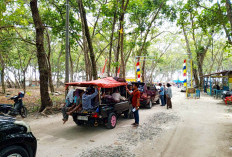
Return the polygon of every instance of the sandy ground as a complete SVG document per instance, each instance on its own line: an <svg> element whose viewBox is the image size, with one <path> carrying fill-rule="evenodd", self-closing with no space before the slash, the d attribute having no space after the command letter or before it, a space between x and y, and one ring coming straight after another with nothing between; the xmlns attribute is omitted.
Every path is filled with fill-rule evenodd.
<svg viewBox="0 0 232 157"><path fill-rule="evenodd" d="M102 126L94 127L78 126L73 122L71 116L69 121L64 126L61 121L62 117L61 114L50 116L47 118L36 119L32 118L25 119L30 125L33 133L38 140L38 146L37 157L102 157L125 157L129 156L146 157L232 157L232 106L225 106L222 101L204 95L199 99L186 99L184 93L180 93L179 90L174 88L173 109L169 110L156 104L152 109L140 109L140 121L141 125L136 129L131 126L132 120L120 118L115 129L109 130Z"/></svg>

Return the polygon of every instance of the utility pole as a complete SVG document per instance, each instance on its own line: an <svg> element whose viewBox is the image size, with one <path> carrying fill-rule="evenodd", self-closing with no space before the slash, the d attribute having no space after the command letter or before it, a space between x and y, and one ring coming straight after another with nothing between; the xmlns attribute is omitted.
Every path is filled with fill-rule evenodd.
<svg viewBox="0 0 232 157"><path fill-rule="evenodd" d="M66 45L65 50L66 54L65 59L65 83L68 83L69 81L69 59L70 55L69 48L69 0L66 0Z"/></svg>

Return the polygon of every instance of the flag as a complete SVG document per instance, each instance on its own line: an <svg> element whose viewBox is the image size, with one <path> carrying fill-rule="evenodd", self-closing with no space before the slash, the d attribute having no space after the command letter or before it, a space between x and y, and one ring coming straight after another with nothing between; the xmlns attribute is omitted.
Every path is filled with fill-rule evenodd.
<svg viewBox="0 0 232 157"><path fill-rule="evenodd" d="M137 81L140 82L141 81L140 76L141 78L140 66L140 62L138 61L136 65L137 71Z"/></svg>
<svg viewBox="0 0 232 157"><path fill-rule="evenodd" d="M183 82L185 87L187 87L187 71L186 62L186 58L184 61L183 67L183 71L184 81Z"/></svg>
<svg viewBox="0 0 232 157"><path fill-rule="evenodd" d="M104 73L107 61L107 58L105 61L105 64L102 70L102 76Z"/></svg>
<svg viewBox="0 0 232 157"><path fill-rule="evenodd" d="M122 28L119 30L122 35L123 32L123 28Z"/></svg>
<svg viewBox="0 0 232 157"><path fill-rule="evenodd" d="M117 77L119 77L120 71L120 67L118 68Z"/></svg>

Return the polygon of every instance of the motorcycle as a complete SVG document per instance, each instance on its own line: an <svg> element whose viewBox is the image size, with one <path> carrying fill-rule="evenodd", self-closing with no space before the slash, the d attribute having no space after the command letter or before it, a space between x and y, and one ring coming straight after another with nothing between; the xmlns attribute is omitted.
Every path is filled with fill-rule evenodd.
<svg viewBox="0 0 232 157"><path fill-rule="evenodd" d="M227 97L232 96L232 91L223 91L221 97L223 100Z"/></svg>
<svg viewBox="0 0 232 157"><path fill-rule="evenodd" d="M26 107L24 105L22 99L24 96L24 92L19 92L18 95L12 97L8 100L12 100L14 101L14 105L10 104L0 104L0 113L7 114L11 116L15 116L14 117L18 115L21 115L22 118L26 118L28 113L28 111Z"/></svg>

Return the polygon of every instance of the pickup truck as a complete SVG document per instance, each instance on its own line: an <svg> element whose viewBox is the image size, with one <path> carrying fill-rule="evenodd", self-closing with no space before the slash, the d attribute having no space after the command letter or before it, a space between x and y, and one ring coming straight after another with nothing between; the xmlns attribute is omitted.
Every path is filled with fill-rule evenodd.
<svg viewBox="0 0 232 157"><path fill-rule="evenodd" d="M73 121L78 125L86 125L97 126L101 124L105 125L108 129L112 129L116 127L117 122L118 118L121 114L123 114L125 118L133 118L132 107L131 103L126 99L119 102L115 102L107 100L103 101L101 98L101 93L106 89L111 89L118 88L122 96L126 96L124 97L127 98L127 95L125 91L127 84L126 82L119 82L115 80L111 77L107 77L107 78L90 81L73 83L67 83L66 85L66 89L67 91L70 86L80 87L84 87L97 86L102 89L98 92L98 96L97 96L99 101L97 106L90 110L84 110L77 112L73 113Z"/></svg>
<svg viewBox="0 0 232 157"><path fill-rule="evenodd" d="M152 108L153 104L159 104L159 93L157 89L156 89L154 85L150 84L148 84L141 82L132 82L132 85L136 83L137 84L139 84L139 88L138 88L141 93L140 101L141 107L146 107L150 109Z"/></svg>

